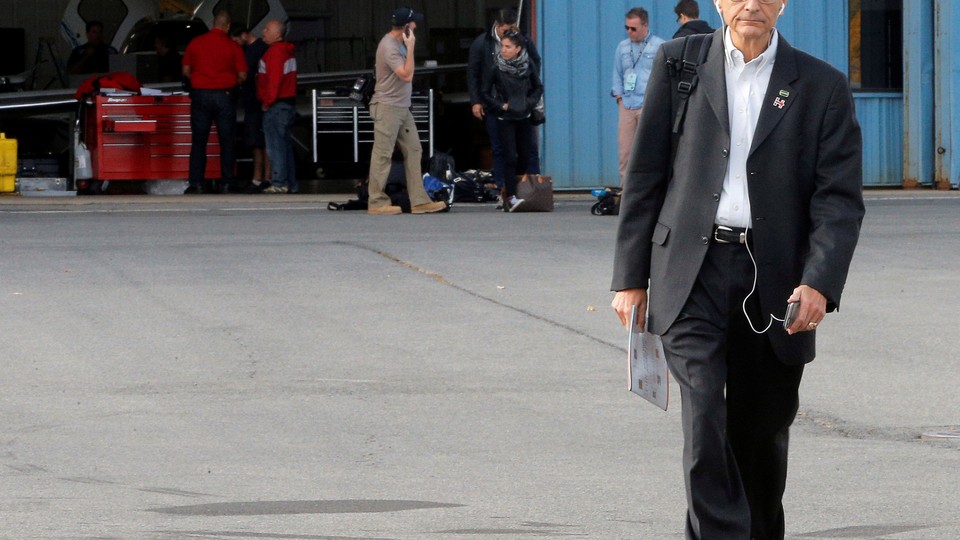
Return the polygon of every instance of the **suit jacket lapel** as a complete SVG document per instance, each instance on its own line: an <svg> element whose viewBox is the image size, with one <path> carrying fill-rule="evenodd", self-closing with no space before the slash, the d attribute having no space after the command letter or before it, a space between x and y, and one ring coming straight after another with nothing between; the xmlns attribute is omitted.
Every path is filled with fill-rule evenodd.
<svg viewBox="0 0 960 540"><path fill-rule="evenodd" d="M727 97L726 79L725 75L723 33L719 30L714 33L710 50L704 63L697 67L699 81L698 85L702 87L700 91L704 93L719 122L729 136L730 130Z"/></svg>
<svg viewBox="0 0 960 540"><path fill-rule="evenodd" d="M798 98L796 91L790 84L798 78L795 51L781 35L779 39L777 54L766 93L763 103L749 154L751 155L770 134L792 105Z"/></svg>

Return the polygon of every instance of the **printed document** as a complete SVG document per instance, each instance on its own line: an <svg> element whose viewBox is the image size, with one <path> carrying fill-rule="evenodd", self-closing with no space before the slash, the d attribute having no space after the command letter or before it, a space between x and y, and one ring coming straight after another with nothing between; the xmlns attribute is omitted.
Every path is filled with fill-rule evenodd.
<svg viewBox="0 0 960 540"><path fill-rule="evenodd" d="M669 399L669 375L662 343L660 336L647 332L639 332L637 324L637 309L635 305L631 314L631 322L628 340L628 355L629 389L663 410L667 410Z"/></svg>

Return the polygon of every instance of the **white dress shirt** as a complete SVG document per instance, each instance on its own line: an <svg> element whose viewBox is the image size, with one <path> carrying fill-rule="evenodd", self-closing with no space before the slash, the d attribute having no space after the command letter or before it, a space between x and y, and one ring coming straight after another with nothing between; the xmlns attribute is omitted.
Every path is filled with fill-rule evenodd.
<svg viewBox="0 0 960 540"><path fill-rule="evenodd" d="M747 184L747 160L776 57L778 45L778 32L773 30L769 46L761 55L746 64L743 55L733 44L728 27L724 32L725 70L731 143L727 168L715 222L720 225L749 228L751 223L751 212Z"/></svg>

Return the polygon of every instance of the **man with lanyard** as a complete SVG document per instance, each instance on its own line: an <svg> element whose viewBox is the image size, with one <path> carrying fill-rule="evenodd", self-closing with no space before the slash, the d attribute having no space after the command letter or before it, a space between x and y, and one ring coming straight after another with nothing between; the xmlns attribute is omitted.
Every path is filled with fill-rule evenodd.
<svg viewBox="0 0 960 540"><path fill-rule="evenodd" d="M643 105L644 94L656 54L664 40L649 33L649 14L643 7L633 7L626 15L625 28L629 37L617 45L613 74L613 84L611 93L618 105L618 146L620 185L623 186L628 161Z"/></svg>

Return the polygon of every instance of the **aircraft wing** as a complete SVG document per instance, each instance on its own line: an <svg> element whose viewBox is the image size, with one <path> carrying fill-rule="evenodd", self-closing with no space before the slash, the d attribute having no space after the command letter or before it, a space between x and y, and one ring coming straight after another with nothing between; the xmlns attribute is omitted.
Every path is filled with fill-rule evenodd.
<svg viewBox="0 0 960 540"><path fill-rule="evenodd" d="M26 91L0 93L0 115L14 111L27 111L46 112L50 110L64 110L76 105L77 101L74 96L77 89L58 89L54 90ZM352 83L359 75L370 73L371 70L351 70L351 71L299 74L298 79L298 87L303 88L310 88L329 85L337 82ZM417 67L416 71L417 75L427 75L437 73L461 71L466 68L466 64L453 64L444 66L428 67ZM182 88L178 82L144 85L153 88L170 91L177 91Z"/></svg>

